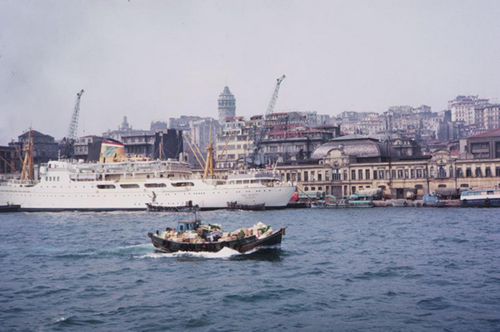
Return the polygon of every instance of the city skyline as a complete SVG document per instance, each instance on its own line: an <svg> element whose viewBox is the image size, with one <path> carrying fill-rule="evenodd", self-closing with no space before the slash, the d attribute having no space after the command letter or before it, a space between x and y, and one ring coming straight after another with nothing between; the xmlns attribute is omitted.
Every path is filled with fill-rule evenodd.
<svg viewBox="0 0 500 332"><path fill-rule="evenodd" d="M500 42L493 37L500 28L500 4L492 1L395 2L344 1L326 2L321 1L231 2L222 1L150 2L125 1L72 3L19 1L0 3L0 141L6 143L30 127L58 138L66 136L77 94L83 88L86 92L82 99L78 134L100 134L119 125L123 116L127 116L135 128L148 128L152 120L166 121L181 114L217 117L217 99L226 84L237 99L236 114L247 117L265 112L277 78L286 73L275 110L316 111L320 114L337 115L343 111L371 111L380 113L395 105L429 105L435 113L447 108L447 102L459 95L477 95L494 100L499 96L497 78L500 73Z"/></svg>

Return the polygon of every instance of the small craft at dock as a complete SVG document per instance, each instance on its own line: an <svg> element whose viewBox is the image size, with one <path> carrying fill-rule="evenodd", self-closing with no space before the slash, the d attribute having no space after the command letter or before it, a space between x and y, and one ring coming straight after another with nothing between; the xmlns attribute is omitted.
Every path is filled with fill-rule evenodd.
<svg viewBox="0 0 500 332"><path fill-rule="evenodd" d="M284 227L274 233L271 227L260 222L250 228L241 228L232 232L227 232L223 231L220 225L212 224L202 224L200 220L195 218L190 220L183 220L178 222L177 229L166 228L164 232L148 233L153 245L160 250L167 252L176 252L180 251L193 252L217 252L226 247L237 251L241 253L244 253L261 246L269 246L281 244L282 236L286 234Z"/></svg>
<svg viewBox="0 0 500 332"><path fill-rule="evenodd" d="M355 195L350 195L343 199L338 199L332 195L326 195L324 200L317 200L311 203L311 208L329 208L333 209L338 208L369 208L374 206L373 201L369 199Z"/></svg>
<svg viewBox="0 0 500 332"><path fill-rule="evenodd" d="M265 209L265 203L259 204L249 204L251 205L245 204L240 204L236 201L232 202L227 202L228 209L231 210L236 210L255 211L264 211Z"/></svg>
<svg viewBox="0 0 500 332"><path fill-rule="evenodd" d="M22 205L13 204L9 204L11 203L7 202L7 205L0 205L0 212L17 212L20 210L21 206Z"/></svg>
<svg viewBox="0 0 500 332"><path fill-rule="evenodd" d="M199 211L200 207L198 205L194 205L193 206L192 201L188 201L185 205L174 206L162 205L155 202L151 203L146 203L147 209L150 212L192 212Z"/></svg>

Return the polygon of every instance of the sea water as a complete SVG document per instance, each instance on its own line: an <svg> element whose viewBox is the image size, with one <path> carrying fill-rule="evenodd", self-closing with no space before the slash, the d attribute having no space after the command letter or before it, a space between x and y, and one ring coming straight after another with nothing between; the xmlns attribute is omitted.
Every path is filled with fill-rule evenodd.
<svg viewBox="0 0 500 332"><path fill-rule="evenodd" d="M500 209L373 208L369 209L317 210L313 209L254 212L211 211L200 214L205 222L220 223L228 231L262 221L276 229L287 226L281 247L267 248L244 254L228 249L215 253L161 253L151 245L147 233L175 226L176 221L190 216L186 214L138 212L84 213L80 212L0 214L0 331L297 331L500 331Z"/></svg>

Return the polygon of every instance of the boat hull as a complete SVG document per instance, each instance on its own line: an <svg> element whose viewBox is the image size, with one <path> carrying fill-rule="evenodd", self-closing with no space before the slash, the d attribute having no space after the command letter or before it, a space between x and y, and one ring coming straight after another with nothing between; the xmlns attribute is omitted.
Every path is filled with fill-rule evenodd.
<svg viewBox="0 0 500 332"><path fill-rule="evenodd" d="M168 253L183 251L188 252L217 252L226 247L237 251L241 253L244 253L259 247L277 245L282 242L282 238L285 233L285 228L282 228L274 233L263 239L259 239L255 236L252 236L237 240L231 241L214 242L192 243L176 242L161 238L155 234L151 233L148 233L154 247Z"/></svg>
<svg viewBox="0 0 500 332"><path fill-rule="evenodd" d="M500 198L491 198L488 200L484 198L480 199L461 199L461 203L460 201L462 207L500 207Z"/></svg>

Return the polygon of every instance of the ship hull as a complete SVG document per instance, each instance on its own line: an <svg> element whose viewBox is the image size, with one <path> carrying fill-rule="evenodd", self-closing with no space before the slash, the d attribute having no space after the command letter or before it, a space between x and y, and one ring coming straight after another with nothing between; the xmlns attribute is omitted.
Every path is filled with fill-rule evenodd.
<svg viewBox="0 0 500 332"><path fill-rule="evenodd" d="M118 185L115 189L96 189L99 185L104 186L108 184L103 182L91 184L72 183L51 188L40 184L31 187L11 186L5 185L0 188L0 205L13 204L21 205L21 211L64 211L68 210L83 211L146 210L146 203L152 203L153 197L159 206L178 206L185 205L189 200L194 205L198 205L203 210L222 209L227 208L227 201L236 200L242 204L266 204L266 208L285 208L295 190L294 186L272 187L220 187L199 183L200 189L193 187L178 189L158 189L144 188L129 190L120 189Z"/></svg>

